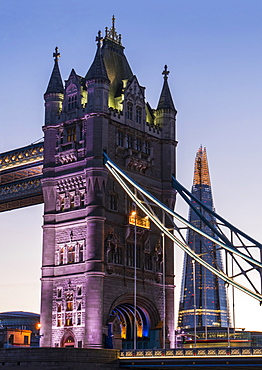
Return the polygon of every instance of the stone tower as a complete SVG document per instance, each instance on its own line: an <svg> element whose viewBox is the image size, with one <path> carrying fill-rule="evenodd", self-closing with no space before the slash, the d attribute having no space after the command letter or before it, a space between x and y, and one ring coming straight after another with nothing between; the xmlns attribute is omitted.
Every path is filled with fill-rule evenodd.
<svg viewBox="0 0 262 370"><path fill-rule="evenodd" d="M168 85L168 70L164 69L164 82L157 109L152 109L145 99L145 88L141 86L132 71L125 56L120 36L116 33L114 16L111 29L106 28L104 38L99 30L97 38L97 49L93 62L84 78L72 70L64 85L61 78L58 61L60 55L57 48L54 54L54 67L45 95L44 155L43 186L44 206L41 317L42 346L68 346L102 348L133 348L135 342L138 349L163 346L163 332L166 333L165 343L173 341L174 318L173 305L173 244L167 240L165 244L166 255L165 288L163 284L161 233L147 222L146 228L142 224L132 225L130 218L134 206L123 190L103 166L103 151L131 177L159 199L172 208L175 204L175 192L172 187L171 177L175 172L176 139L175 135L176 111ZM136 305L134 306L134 276L136 276ZM145 215L137 213L137 220L142 220ZM134 250L136 246L136 261L134 261ZM163 331L163 322L167 324Z"/></svg>
<svg viewBox="0 0 262 370"><path fill-rule="evenodd" d="M191 329L195 327L199 330L206 328L227 328L230 324L228 304L226 290L224 282L211 272L198 263L195 263L195 269L191 257L186 254L184 258L184 267L182 279L182 285L178 321L178 327L182 329ZM192 190L192 194L203 203L211 210L214 208L206 150L200 147L195 158L194 175ZM211 241L196 233L192 230L188 230L187 240L190 247L207 262L211 265L215 264L223 271L221 249ZM216 238L215 233L204 223L196 212L190 209L189 216L189 221L196 227L212 237ZM197 209L211 224L215 225L215 219L193 200L192 201Z"/></svg>

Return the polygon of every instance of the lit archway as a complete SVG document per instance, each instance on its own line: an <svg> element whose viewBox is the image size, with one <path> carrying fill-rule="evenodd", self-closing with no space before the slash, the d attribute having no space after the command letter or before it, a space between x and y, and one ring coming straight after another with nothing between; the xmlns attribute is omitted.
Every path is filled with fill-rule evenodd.
<svg viewBox="0 0 262 370"><path fill-rule="evenodd" d="M154 347L159 348L161 340L160 336L161 334L161 326L159 326L160 320L159 314L154 304L150 301L141 296L137 296L137 303L136 308L133 303L134 299L132 295L125 295L117 299L111 309L110 315L107 323L108 325L108 335L106 341L106 346L110 348L134 348L134 344L138 348L144 349Z"/></svg>
<svg viewBox="0 0 262 370"><path fill-rule="evenodd" d="M70 332L64 334L64 335L61 341L61 347L75 347L75 339L73 334L70 330Z"/></svg>

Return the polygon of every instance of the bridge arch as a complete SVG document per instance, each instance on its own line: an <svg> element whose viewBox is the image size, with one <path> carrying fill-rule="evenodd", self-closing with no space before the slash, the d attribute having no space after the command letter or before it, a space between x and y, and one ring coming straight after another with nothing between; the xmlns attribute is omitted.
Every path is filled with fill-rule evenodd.
<svg viewBox="0 0 262 370"><path fill-rule="evenodd" d="M154 347L160 346L160 333L161 325L159 325L160 321L160 315L153 302L139 295L136 298L136 308L134 305L134 296L131 294L121 296L115 300L110 309L109 318L107 321L108 329L107 345L112 348L131 348L134 340L134 331L136 327L136 335L138 348L145 348L154 342Z"/></svg>

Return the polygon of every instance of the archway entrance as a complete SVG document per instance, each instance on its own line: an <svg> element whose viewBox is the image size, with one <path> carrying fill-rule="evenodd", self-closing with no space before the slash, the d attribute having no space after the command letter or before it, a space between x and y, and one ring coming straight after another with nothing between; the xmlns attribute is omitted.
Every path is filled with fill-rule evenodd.
<svg viewBox="0 0 262 370"><path fill-rule="evenodd" d="M132 303L121 303L112 310L108 322L108 335L106 345L108 348L129 349L136 347L137 349L158 348L161 346L160 341L160 329L159 325L155 325L150 318L148 311L140 306L136 306L136 310Z"/></svg>
<svg viewBox="0 0 262 370"><path fill-rule="evenodd" d="M75 340L73 334L69 333L65 334L61 342L61 347L75 347Z"/></svg>

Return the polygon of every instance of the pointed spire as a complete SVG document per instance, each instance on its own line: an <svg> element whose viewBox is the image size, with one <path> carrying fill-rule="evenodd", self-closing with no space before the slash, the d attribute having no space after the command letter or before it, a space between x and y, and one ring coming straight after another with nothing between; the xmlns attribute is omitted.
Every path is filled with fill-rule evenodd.
<svg viewBox="0 0 262 370"><path fill-rule="evenodd" d="M164 82L162 90L158 104L157 109L166 109L164 108L172 109L176 111L171 94L168 84L168 74L170 73L167 69L167 65L164 66L164 70L162 73L164 76Z"/></svg>
<svg viewBox="0 0 262 370"><path fill-rule="evenodd" d="M110 39L110 40L115 42L121 45L121 43L122 35L120 34L118 35L116 31L115 24L115 18L113 14L112 21L112 26L110 30L109 31L107 26L105 29L105 38Z"/></svg>
<svg viewBox="0 0 262 370"><path fill-rule="evenodd" d="M196 155L195 161L194 172L194 176L193 185L206 185L211 186L207 157L206 148L202 149L202 145L201 145Z"/></svg>
<svg viewBox="0 0 262 370"><path fill-rule="evenodd" d="M96 79L109 81L108 75L105 67L101 51L101 42L102 38L101 35L101 31L98 31L98 36L96 37L97 45L97 51L94 60L87 73L85 77L86 79L87 80Z"/></svg>
<svg viewBox="0 0 262 370"><path fill-rule="evenodd" d="M59 61L60 54L58 51L58 47L56 47L55 50L54 54L53 52L54 61L54 65L53 69L49 82L47 89L45 94L52 93L64 93L64 88L60 72L58 64L58 59Z"/></svg>

